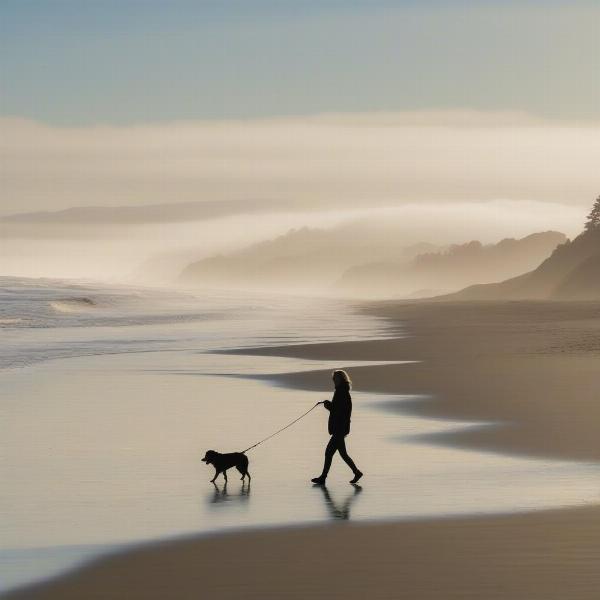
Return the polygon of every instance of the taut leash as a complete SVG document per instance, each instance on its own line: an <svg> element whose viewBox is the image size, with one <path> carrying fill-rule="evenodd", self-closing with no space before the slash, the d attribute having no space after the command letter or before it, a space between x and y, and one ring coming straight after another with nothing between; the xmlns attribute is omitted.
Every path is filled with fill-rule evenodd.
<svg viewBox="0 0 600 600"><path fill-rule="evenodd" d="M307 411L292 421L280 429L241 452L241 453L245 453L266 441L277 435L297 422L306 416L319 405L324 402L318 402Z"/></svg>

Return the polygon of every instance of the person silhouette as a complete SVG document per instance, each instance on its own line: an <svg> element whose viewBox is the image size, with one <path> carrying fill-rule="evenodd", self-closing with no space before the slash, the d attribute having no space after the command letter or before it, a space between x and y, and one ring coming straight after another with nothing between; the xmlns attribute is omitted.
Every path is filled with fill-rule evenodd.
<svg viewBox="0 0 600 600"><path fill-rule="evenodd" d="M335 453L337 450L342 458L354 473L354 477L349 483L356 484L364 474L357 467L346 451L345 438L350 432L352 405L350 392L351 386L351 381L346 371L342 370L334 370L332 377L335 387L335 391L331 401L327 400L322 403L329 412L328 431L331 437L325 449L325 456L323 468L321 475L312 479L313 483L321 485L325 483Z"/></svg>

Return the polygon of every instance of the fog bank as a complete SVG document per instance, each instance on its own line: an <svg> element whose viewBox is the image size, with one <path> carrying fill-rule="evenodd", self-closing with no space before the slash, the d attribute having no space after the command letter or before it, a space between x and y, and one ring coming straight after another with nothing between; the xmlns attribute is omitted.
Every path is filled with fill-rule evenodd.
<svg viewBox="0 0 600 600"><path fill-rule="evenodd" d="M2 189L0 215L20 212L63 209L75 206L122 206L199 201L240 201L261 199L276 207L280 202L293 202L297 211L306 206L393 206L407 202L483 201L499 199L553 201L586 207L597 192L597 166L600 162L600 125L545 120L513 112L424 111L397 113L372 113L244 120L191 121L128 126L53 127L22 119L0 118L0 150Z"/></svg>
<svg viewBox="0 0 600 600"><path fill-rule="evenodd" d="M120 225L101 223L0 223L0 273L4 275L62 277L130 281L134 279L152 283L173 283L186 266L195 261L218 254L235 252L257 242L271 240L293 229L308 227L319 232L318 237L326 246L326 252L338 254L338 264L356 265L373 260L400 260L403 248L423 241L438 247L476 240L490 244L506 237L520 238L537 231L558 230L572 237L581 230L586 210L578 207L539 202L496 201L484 202L408 203L395 208L332 210L244 215L184 223L157 223ZM306 253L315 249L307 246Z"/></svg>

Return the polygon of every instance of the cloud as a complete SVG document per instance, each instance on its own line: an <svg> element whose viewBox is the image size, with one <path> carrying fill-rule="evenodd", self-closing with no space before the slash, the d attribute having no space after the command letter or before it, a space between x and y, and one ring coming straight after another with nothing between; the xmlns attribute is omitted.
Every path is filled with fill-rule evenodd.
<svg viewBox="0 0 600 600"><path fill-rule="evenodd" d="M477 202L501 199L556 202L587 207L598 193L597 166L600 162L600 125L541 120L521 113L461 111L424 111L396 113L333 114L308 117L238 120L187 121L133 126L53 127L22 119L0 118L1 201L0 213L63 209L72 206L111 206L254 199L291 203L300 210L318 204L323 207L390 206L419 202Z"/></svg>

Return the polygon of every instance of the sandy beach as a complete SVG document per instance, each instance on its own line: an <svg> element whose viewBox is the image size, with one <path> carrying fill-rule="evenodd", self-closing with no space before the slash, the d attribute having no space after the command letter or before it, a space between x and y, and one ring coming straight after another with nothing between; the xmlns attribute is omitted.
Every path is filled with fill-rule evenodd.
<svg viewBox="0 0 600 600"><path fill-rule="evenodd" d="M34 585L2 596L8 599L137 598L375 598L580 599L597 598L600 585L597 559L600 554L600 510L594 505L507 515L458 517L360 524L344 523L315 527L259 530L149 544L98 559L49 583ZM389 410L436 418L483 422L487 425L424 436L423 442L570 461L595 462L599 457L597 378L599 354L600 304L514 303L403 304L387 303L368 306L365 310L395 321L408 337L391 340L301 345L242 351L246 353L337 361L420 361L411 363L356 367L351 369L357 393L416 394L418 399L399 402ZM323 391L324 371L279 374L277 383L302 390ZM370 485L367 472L363 487Z"/></svg>
<svg viewBox="0 0 600 600"><path fill-rule="evenodd" d="M355 390L419 395L419 400L399 403L398 410L428 417L490 422L492 426L452 432L438 437L435 441L504 452L587 461L600 459L600 446L597 433L600 405L597 401L600 352L600 307L597 303L535 302L475 303L466 302L451 304L442 303L382 304L366 308L369 312L383 315L405 326L407 336L394 340L285 347L254 351L258 353L333 360L342 355L348 360L374 360L419 361L415 363L353 368ZM318 373L287 374L284 381L308 389L318 389L323 374Z"/></svg>

